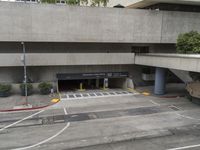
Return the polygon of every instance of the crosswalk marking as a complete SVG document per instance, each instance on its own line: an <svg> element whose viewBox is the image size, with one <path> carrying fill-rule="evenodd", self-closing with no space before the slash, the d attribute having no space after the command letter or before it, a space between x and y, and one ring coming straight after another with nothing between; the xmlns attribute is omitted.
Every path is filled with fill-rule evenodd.
<svg viewBox="0 0 200 150"><path fill-rule="evenodd" d="M73 92L65 93L61 94L61 100L70 100L85 99L91 98L106 97L121 96L136 95L140 93L129 92L124 90L119 90L121 91L100 91L94 92L96 91L90 91L82 93L81 92L77 92L71 93Z"/></svg>

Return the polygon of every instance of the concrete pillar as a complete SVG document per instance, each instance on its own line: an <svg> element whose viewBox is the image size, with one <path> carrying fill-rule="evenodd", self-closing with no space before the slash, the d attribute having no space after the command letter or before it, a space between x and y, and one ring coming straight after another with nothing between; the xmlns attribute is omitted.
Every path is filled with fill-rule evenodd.
<svg viewBox="0 0 200 150"><path fill-rule="evenodd" d="M134 89L134 87L133 80L131 78L127 78L126 81L127 87L125 88Z"/></svg>
<svg viewBox="0 0 200 150"><path fill-rule="evenodd" d="M105 89L108 88L108 78L104 78L104 84L103 88Z"/></svg>
<svg viewBox="0 0 200 150"><path fill-rule="evenodd" d="M99 79L96 79L96 88L99 88Z"/></svg>
<svg viewBox="0 0 200 150"><path fill-rule="evenodd" d="M165 78L166 80L165 69L163 68L158 68L157 66L155 74L155 81L154 94L158 95L162 95L165 94Z"/></svg>

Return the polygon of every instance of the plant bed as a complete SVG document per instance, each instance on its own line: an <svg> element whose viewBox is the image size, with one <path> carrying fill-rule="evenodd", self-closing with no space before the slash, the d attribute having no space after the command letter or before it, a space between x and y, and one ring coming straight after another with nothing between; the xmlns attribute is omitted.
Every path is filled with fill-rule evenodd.
<svg viewBox="0 0 200 150"><path fill-rule="evenodd" d="M33 87L31 83L27 83L27 96L34 94L33 93ZM25 96L25 83L21 83L23 84L20 84L21 94L23 96Z"/></svg>
<svg viewBox="0 0 200 150"><path fill-rule="evenodd" d="M10 96L10 92L12 87L10 86L12 85L6 84L0 84L0 97L6 97Z"/></svg>
<svg viewBox="0 0 200 150"><path fill-rule="evenodd" d="M38 87L40 91L40 94L45 95L46 95L50 94L51 90L51 88L53 88L52 84L51 83L43 82L39 84Z"/></svg>

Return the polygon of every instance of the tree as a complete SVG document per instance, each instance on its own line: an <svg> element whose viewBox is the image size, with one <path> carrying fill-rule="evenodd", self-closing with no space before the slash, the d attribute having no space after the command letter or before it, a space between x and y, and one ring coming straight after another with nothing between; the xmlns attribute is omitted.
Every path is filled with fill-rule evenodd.
<svg viewBox="0 0 200 150"><path fill-rule="evenodd" d="M92 2L91 6L98 6L98 7L102 5L105 7L106 7L108 2L110 1L108 0L91 0L91 4Z"/></svg>
<svg viewBox="0 0 200 150"><path fill-rule="evenodd" d="M64 0L66 4L73 5L82 5L80 4L84 5L87 5L88 4L88 0ZM41 0L42 3L55 3L58 1L56 0Z"/></svg>
<svg viewBox="0 0 200 150"><path fill-rule="evenodd" d="M56 0L41 0L41 3L48 3L52 4L56 3Z"/></svg>
<svg viewBox="0 0 200 150"><path fill-rule="evenodd" d="M178 53L191 54L199 54L200 52L200 34L196 31L190 31L190 32L182 34L179 35L177 41L176 48Z"/></svg>

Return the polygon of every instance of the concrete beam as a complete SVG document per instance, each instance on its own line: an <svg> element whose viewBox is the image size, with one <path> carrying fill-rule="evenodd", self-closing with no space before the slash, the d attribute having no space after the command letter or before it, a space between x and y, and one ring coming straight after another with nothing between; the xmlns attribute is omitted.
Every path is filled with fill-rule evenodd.
<svg viewBox="0 0 200 150"><path fill-rule="evenodd" d="M135 54L133 53L27 53L26 56L26 60L27 66L58 66L77 65L114 65L118 64L121 65L130 64L134 64L134 60ZM0 67L23 66L21 59L22 54L17 53L13 53L9 54L7 53L5 54L0 54Z"/></svg>
<svg viewBox="0 0 200 150"><path fill-rule="evenodd" d="M135 56L135 64L139 65L152 66L165 68L181 70L197 72L200 72L200 55L196 55L172 54L155 54L152 53L148 54L139 54Z"/></svg>
<svg viewBox="0 0 200 150"><path fill-rule="evenodd" d="M0 41L13 41L18 42L22 41L27 42L81 42L110 43L176 43L176 39L179 33L195 30L200 31L200 13L178 12L169 12L148 10L126 9L106 8L84 7L49 4L38 4L22 3L0 2Z"/></svg>

